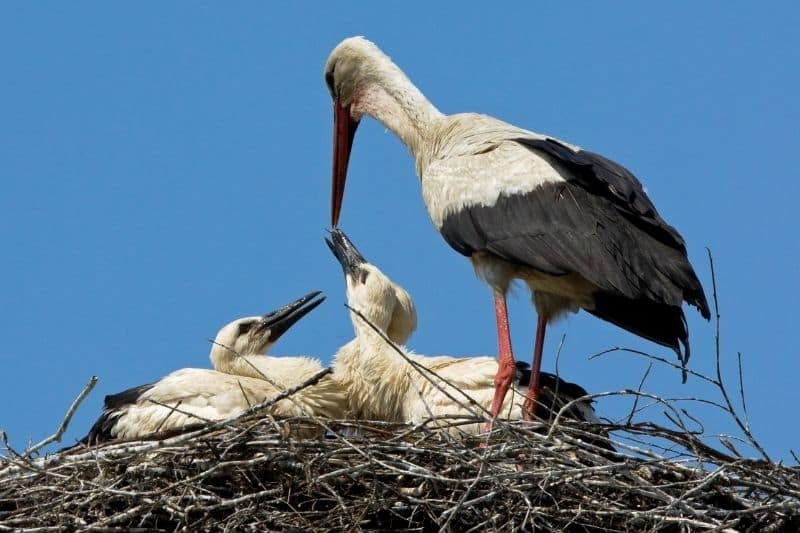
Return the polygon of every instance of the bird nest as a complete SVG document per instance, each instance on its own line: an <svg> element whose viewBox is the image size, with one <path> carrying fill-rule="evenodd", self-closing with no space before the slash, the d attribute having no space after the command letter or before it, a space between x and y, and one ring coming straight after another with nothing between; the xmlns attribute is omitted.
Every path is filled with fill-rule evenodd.
<svg viewBox="0 0 800 533"><path fill-rule="evenodd" d="M528 530L603 531L800 531L800 468L773 461L752 434L747 419L740 361L738 393L745 416L739 415L721 377L718 312L716 316L716 377L690 372L693 376L714 386L720 399L668 400L642 391L649 367L638 389L598 394L593 397L622 395L632 397L630 413L621 423L596 425L565 420L569 403L546 421L528 423L496 421L490 437L459 435L459 427L477 420L437 419L414 425L305 418L276 419L269 414L270 405L317 381L324 372L231 420L202 425L179 434L92 447L76 447L36 458L43 445L59 440L76 408L93 386L93 379L81 392L54 435L19 453L6 441L6 456L0 455L0 531L117 531L278 530L291 531L384 530L505 531ZM722 409L740 430L740 437L707 435L691 408L692 403ZM663 365L677 366L662 358L635 352ZM757 458L747 458L738 449L747 446ZM652 419L666 417L663 426Z"/></svg>
<svg viewBox="0 0 800 533"><path fill-rule="evenodd" d="M662 401L676 427L661 426L648 422L595 426L556 418L545 423L496 423L491 438L453 436L458 425L471 421L438 419L414 426L376 422L347 422L300 418L276 420L258 407L238 418L157 439L112 443L92 448L78 447L38 458L10 449L0 460L0 530L45 531L70 530L116 531L187 530L383 530L392 529L465 531L565 530L569 531L666 530L790 531L800 529L800 470L763 458L746 460L728 440L723 451L710 446L702 434L685 428L686 412ZM590 443L609 430L617 453ZM623 391L638 398L654 398L640 391Z"/></svg>

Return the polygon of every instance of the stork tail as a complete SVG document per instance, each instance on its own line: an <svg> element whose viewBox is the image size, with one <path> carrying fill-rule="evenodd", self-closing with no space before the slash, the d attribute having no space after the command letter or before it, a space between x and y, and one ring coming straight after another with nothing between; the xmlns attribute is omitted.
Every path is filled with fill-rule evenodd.
<svg viewBox="0 0 800 533"><path fill-rule="evenodd" d="M645 300L634 300L621 296L605 293L594 294L595 308L587 311L592 314L635 334L662 345L670 348L675 351L681 363L682 371L682 381L686 383L687 375L686 366L690 356L690 349L688 335L688 329L685 316L681 307L668 305Z"/></svg>

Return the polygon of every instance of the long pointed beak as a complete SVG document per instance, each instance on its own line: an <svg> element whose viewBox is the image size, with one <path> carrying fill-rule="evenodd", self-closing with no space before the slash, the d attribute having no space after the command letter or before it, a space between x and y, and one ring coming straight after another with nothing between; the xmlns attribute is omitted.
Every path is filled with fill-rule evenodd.
<svg viewBox="0 0 800 533"><path fill-rule="evenodd" d="M321 291L314 291L276 310L266 314L262 317L262 321L257 326L259 333L269 330L269 342L275 343L289 328L315 308L325 300L324 296L318 299L315 299L322 294Z"/></svg>
<svg viewBox="0 0 800 533"><path fill-rule="evenodd" d="M360 122L351 118L350 107L341 105L338 100L334 100L334 129L331 211L331 225L335 228L338 224L344 191L350 154L356 130Z"/></svg>
<svg viewBox="0 0 800 533"><path fill-rule="evenodd" d="M354 275L361 265L367 262L365 259L343 231L335 227L331 232L331 239L325 239L328 246L342 266L345 276Z"/></svg>

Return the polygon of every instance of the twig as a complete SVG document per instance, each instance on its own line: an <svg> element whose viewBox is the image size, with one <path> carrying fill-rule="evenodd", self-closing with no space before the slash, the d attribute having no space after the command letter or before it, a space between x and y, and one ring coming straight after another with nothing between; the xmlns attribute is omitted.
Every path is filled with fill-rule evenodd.
<svg viewBox="0 0 800 533"><path fill-rule="evenodd" d="M562 334L556 351L555 362L555 374L557 378L560 378L560 358L561 356L563 347L565 343L566 334ZM553 392L554 398L558 398L560 389L561 381L560 379L556 379L556 385ZM551 409L548 414L548 421L552 422L554 414ZM538 399L536 403L540 403Z"/></svg>
<svg viewBox="0 0 800 533"><path fill-rule="evenodd" d="M712 291L714 307L715 321L715 341L716 375L716 384L721 393L726 404L733 419L747 437L750 443L762 456L766 461L771 461L770 457L753 436L748 425L743 422L736 412L730 399L722 379L721 362L720 329L720 316L715 272L713 258L710 248L706 248L708 256L712 282Z"/></svg>
<svg viewBox="0 0 800 533"><path fill-rule="evenodd" d="M636 394L634 397L634 402L626 422L626 426L630 424L637 409L638 403L640 398L640 394ZM637 388L637 393L641 392L645 381L649 374L652 368L652 361L648 366L643 375Z"/></svg>
<svg viewBox="0 0 800 533"><path fill-rule="evenodd" d="M36 444L26 449L23 453L24 457L29 457L34 453L43 447L54 442L60 442L62 436L66 430L74 414L81 403L92 390L95 386L98 380L96 376L91 376L90 380L72 403L65 416L55 433Z"/></svg>
<svg viewBox="0 0 800 533"><path fill-rule="evenodd" d="M176 412L197 420L202 423L209 423L211 420L181 409L180 408L184 400L180 400L173 406L160 402L151 398L147 398L149 402L169 409L169 412L167 413L153 432L155 434L159 433L161 429L171 415Z"/></svg>
<svg viewBox="0 0 800 533"><path fill-rule="evenodd" d="M738 371L739 383L739 390L744 416L744 423L748 430L750 430L748 409L744 391L743 378L743 369L742 356L741 352L737 352Z"/></svg>
<svg viewBox="0 0 800 533"><path fill-rule="evenodd" d="M662 357L638 350L618 346L601 351L589 356L588 361L614 352L622 352L642 356L653 361L659 362L677 369L682 369L681 365L677 364L672 361ZM716 385L717 384L716 380L705 375L687 368L686 370L688 375L691 375L709 383Z"/></svg>
<svg viewBox="0 0 800 533"><path fill-rule="evenodd" d="M237 383L244 399L248 406L248 408L252 408L252 403L248 397L242 385L241 380L237 380Z"/></svg>
<svg viewBox="0 0 800 533"><path fill-rule="evenodd" d="M270 399L259 403L251 407L249 411L252 412L256 412L275 404L281 400L290 398L293 395L301 390L316 384L324 377L334 371L329 366L319 371L303 382L296 386L287 389Z"/></svg>

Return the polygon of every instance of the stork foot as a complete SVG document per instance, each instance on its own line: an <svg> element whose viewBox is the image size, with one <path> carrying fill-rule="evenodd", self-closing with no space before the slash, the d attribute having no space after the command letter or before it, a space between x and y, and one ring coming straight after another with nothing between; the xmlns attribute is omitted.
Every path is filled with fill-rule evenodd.
<svg viewBox="0 0 800 533"><path fill-rule="evenodd" d="M538 390L533 391L529 389L523 402L522 407L522 414L523 420L529 421L533 421L535 418L538 394Z"/></svg>
<svg viewBox="0 0 800 533"><path fill-rule="evenodd" d="M522 415L524 420L529 421L534 420L537 406L537 402L539 391L539 382L541 363L547 320L544 316L539 315L537 323L537 327L533 358L531 369L531 377L525 399L522 406Z"/></svg>
<svg viewBox="0 0 800 533"><path fill-rule="evenodd" d="M499 415L502 409L503 403L509 389L513 383L516 377L516 367L512 358L509 363L501 354L501 359L499 364L497 373L494 380L495 384L495 391L490 409L490 414L493 420ZM491 431L492 425L492 421L485 423L484 429L485 433Z"/></svg>

